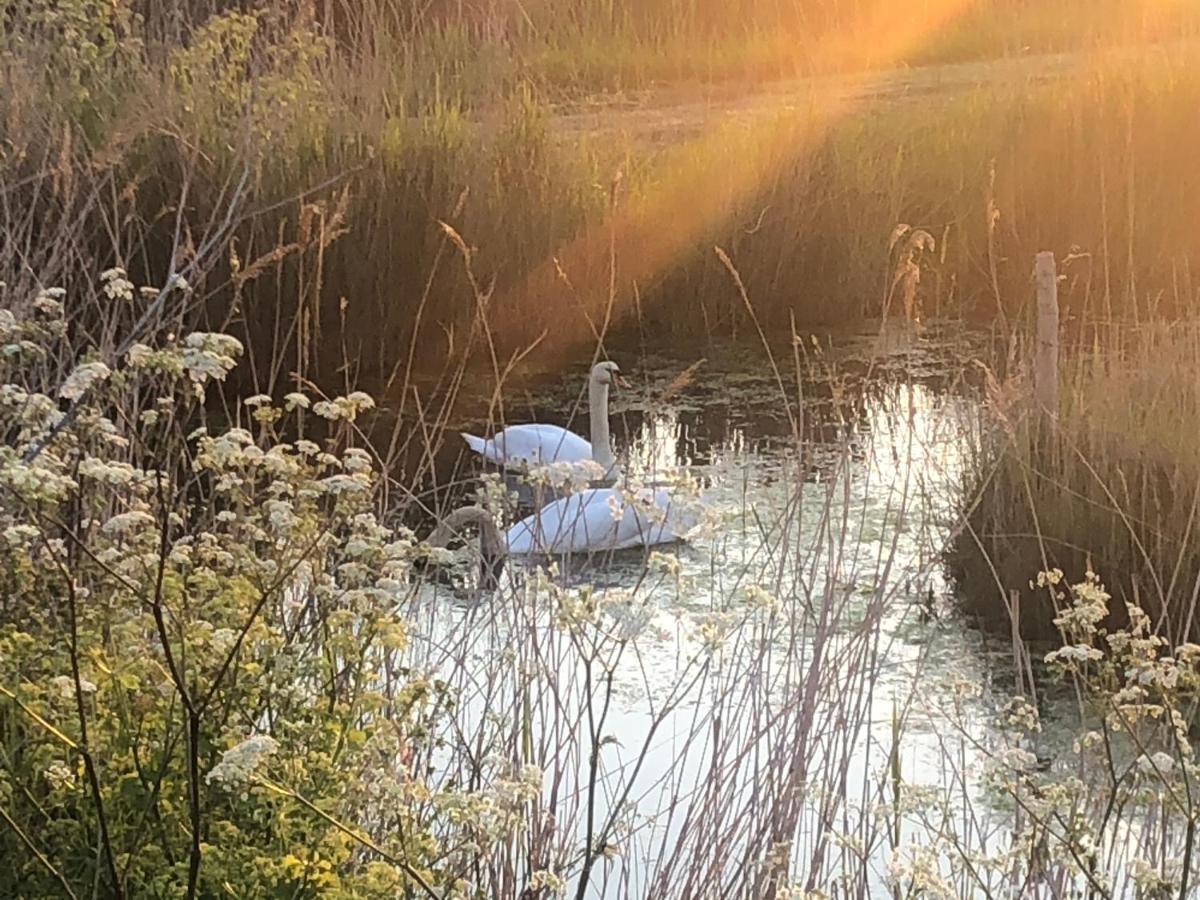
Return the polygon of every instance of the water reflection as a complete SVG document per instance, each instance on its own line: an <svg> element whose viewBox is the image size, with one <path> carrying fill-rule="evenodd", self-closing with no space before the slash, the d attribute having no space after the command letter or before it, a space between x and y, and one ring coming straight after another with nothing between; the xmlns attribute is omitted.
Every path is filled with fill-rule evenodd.
<svg viewBox="0 0 1200 900"><path fill-rule="evenodd" d="M431 587L414 598L414 620L423 623L412 661L446 679L463 699L447 739L537 764L545 774L545 801L531 825L561 869L596 832L616 848L589 882L588 896L769 896L777 885L766 859L794 873L841 867L855 872L867 896L881 890L890 839L868 815L854 824L861 851L830 843L831 817L882 804L888 766L900 766L908 785L955 785L948 758L967 768L977 764L991 670L982 638L958 624L936 621L946 590L938 555L954 520L964 439L976 418L975 401L962 387L954 362L966 352L933 345L904 345L891 356L873 356L875 345L849 342L814 355L782 386L760 353L733 348L710 357L690 385L675 382L695 358L659 356L620 362L638 377L638 390L614 402L614 435L626 468L649 480L683 467L703 481L706 500L720 515L719 526L650 567L641 553L560 561L553 588L539 587L536 570L509 562L505 592L472 605L454 604L445 589ZM567 377L528 388L535 420L570 425L584 366ZM914 701L915 685L968 684L963 726ZM450 751L438 763L456 784L480 777ZM586 603L606 610L603 627L590 628ZM591 759L599 759L596 784L591 781Z"/></svg>

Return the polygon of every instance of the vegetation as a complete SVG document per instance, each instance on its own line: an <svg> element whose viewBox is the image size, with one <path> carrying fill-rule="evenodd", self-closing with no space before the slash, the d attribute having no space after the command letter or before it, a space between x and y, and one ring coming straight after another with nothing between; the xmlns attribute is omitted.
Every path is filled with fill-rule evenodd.
<svg viewBox="0 0 1200 900"><path fill-rule="evenodd" d="M1200 413L1196 218L1200 16L1190 2L811 2L269 3L0 0L0 729L0 855L12 868L0 896L364 897L745 896L1193 896L1198 769L1191 740L1197 705L1200 464L1188 427ZM768 356L791 439L768 500L695 533L711 564L702 579L672 553L602 562L632 587L592 586L574 564L508 569L485 603L453 606L434 586L433 567L462 557L425 547L412 528L430 513L423 493L468 377L499 406L516 369L619 343L625 331L683 339L752 338ZM984 367L988 402L954 511L934 504L920 447L848 428L854 381L827 371L836 449L817 463L790 386L822 352L799 329L882 318L989 323L1010 359ZM937 668L931 650L896 663L894 643L949 550L972 609L1011 635L1012 703L996 709L979 676ZM1056 418L1029 411L1021 377L1034 251L1057 249L1071 346ZM1013 68L981 66L959 90L899 67L1005 57ZM936 427L939 412L891 383L879 388L894 421ZM729 117L664 104L663 81L728 96ZM1078 51L1070 74L1019 62L1041 51ZM482 480L477 501L505 517L510 499L497 480ZM880 515L858 496L861 469L886 483ZM645 690L647 715L620 721L619 698ZM769 88L768 80L839 75Z"/></svg>
<svg viewBox="0 0 1200 900"><path fill-rule="evenodd" d="M503 358L552 330L563 346L592 337L593 324L606 318L690 337L744 334L750 324L711 246L728 248L766 325L843 324L879 314L887 300L888 234L898 221L922 227L936 239L921 292L925 316L1021 316L1027 295L1028 258L1048 246L1075 257L1065 301L1078 316L1181 314L1195 298L1196 231L1187 225L1199 190L1188 151L1200 87L1192 45L1136 55L1098 53L1085 73L1046 84L1037 70L973 88L905 100L887 94L858 100L804 85L787 102L803 112L785 114L768 100L720 128L700 117L677 140L665 115L666 145L612 111L602 134L568 130L555 112L553 88L529 66L511 79L478 72L491 57L474 46L495 30L436 14L415 24L387 6L330 7L320 18L276 3L256 13L196 9L170 26L152 13L81 3L11 8L0 103L5 135L6 226L43 284L62 284L82 299L91 286L70 279L119 263L144 281L172 269L176 228L207 254L195 287L210 298L215 330L234 320L256 349L290 336L288 365L315 377L349 353L376 384L390 377L397 346L416 345L426 360L459 351L478 304L462 266L446 259L445 221L471 246L474 278L489 290L487 323ZM985 3L945 18L990 41L1006 30L968 24L996 20L1036 31L1050 18L1041 5ZM868 4L829 3L804 13L840 36ZM717 7L671 18L715 31ZM541 14L593 16L591 5L547 6ZM1086 19L1136 37L1118 15ZM296 336L338 335L301 354ZM1185 15L1188 5L1167 3L1143 17ZM233 306L220 288L232 281L243 289ZM669 15L652 4L639 12L660 23ZM1091 47L1085 28L1063 30ZM86 234L88 243L53 239L55 235ZM634 20L605 7L613 23ZM907 91L926 92L918 73ZM584 34L600 34L589 17Z"/></svg>
<svg viewBox="0 0 1200 900"><path fill-rule="evenodd" d="M1047 592L1028 589L1020 573L1057 567L1065 571L1084 571L1088 566L1119 573L1111 582L1120 599L1150 610L1162 633L1180 642L1197 638L1196 585L1200 583L1200 565L1194 533L1200 463L1186 427L1200 411L1195 374L1200 368L1194 321L1109 329L1071 355L1058 418L1053 422L1012 403L1022 389L1015 382L994 387L992 409L1000 424L988 432L973 469L981 481L972 487L978 498L958 546L959 579L972 588L963 593L977 612L1007 624L1016 592L1021 626L1034 638L1055 635L1050 623L1057 611Z"/></svg>

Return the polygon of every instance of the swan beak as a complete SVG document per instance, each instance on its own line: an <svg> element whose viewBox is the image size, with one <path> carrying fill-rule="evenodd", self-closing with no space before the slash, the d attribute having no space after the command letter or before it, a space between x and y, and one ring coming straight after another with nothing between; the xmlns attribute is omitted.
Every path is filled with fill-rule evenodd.
<svg viewBox="0 0 1200 900"><path fill-rule="evenodd" d="M614 385L618 388L623 389L627 389L631 387L631 384L618 373L614 373Z"/></svg>

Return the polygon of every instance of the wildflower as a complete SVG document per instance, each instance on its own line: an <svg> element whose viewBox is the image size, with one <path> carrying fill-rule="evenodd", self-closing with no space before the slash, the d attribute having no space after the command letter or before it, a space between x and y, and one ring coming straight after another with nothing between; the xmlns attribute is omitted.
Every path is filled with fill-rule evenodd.
<svg viewBox="0 0 1200 900"><path fill-rule="evenodd" d="M191 291L192 287L183 275L179 274L175 274L171 278L169 285L185 293Z"/></svg>
<svg viewBox="0 0 1200 900"><path fill-rule="evenodd" d="M0 535L4 542L13 548L25 546L35 540L41 534L36 527L26 524L8 526Z"/></svg>
<svg viewBox="0 0 1200 900"><path fill-rule="evenodd" d="M342 420L355 421L359 412L375 407L374 400L366 393L359 391L355 391L344 397L338 397L331 400L320 401L312 406L312 411L323 418L332 421Z"/></svg>
<svg viewBox="0 0 1200 900"><path fill-rule="evenodd" d="M375 407L375 400L368 394L361 391L354 391L345 397L346 403L356 410L363 410L370 409Z"/></svg>
<svg viewBox="0 0 1200 900"><path fill-rule="evenodd" d="M277 499L266 500L263 508L267 513L272 528L279 532L286 531L294 525L296 520L291 503L285 500Z"/></svg>
<svg viewBox="0 0 1200 900"><path fill-rule="evenodd" d="M341 417L341 409L332 401L323 400L316 403L313 407L313 411L320 417L333 421Z"/></svg>
<svg viewBox="0 0 1200 900"><path fill-rule="evenodd" d="M5 458L2 451L8 448L0 447L0 485L4 485L27 501L61 500L77 486L71 478L60 474L61 462L50 452L44 452L31 464L27 464L17 459Z"/></svg>
<svg viewBox="0 0 1200 900"><path fill-rule="evenodd" d="M237 632L230 628L225 627L214 630L209 640L210 646L216 654L223 657L229 653L235 645L237 638Z"/></svg>
<svg viewBox="0 0 1200 900"><path fill-rule="evenodd" d="M74 401L80 398L96 384L106 380L111 376L111 371L104 363L98 361L79 365L72 371L60 388L58 394L61 398Z"/></svg>
<svg viewBox="0 0 1200 900"><path fill-rule="evenodd" d="M1000 754L999 761L1005 767L1016 772L1032 772L1038 767L1038 760L1035 754L1018 747L1011 747L1006 749Z"/></svg>
<svg viewBox="0 0 1200 900"><path fill-rule="evenodd" d="M52 763L42 772L52 790L62 790L74 787L76 782L74 772L62 762L57 761Z"/></svg>
<svg viewBox="0 0 1200 900"><path fill-rule="evenodd" d="M1152 776L1166 776L1176 767L1176 760L1169 754L1163 751L1158 751L1152 754L1140 756L1137 762L1138 769L1144 774Z"/></svg>
<svg viewBox="0 0 1200 900"><path fill-rule="evenodd" d="M1067 665L1103 660L1103 654L1100 650L1085 644L1068 645L1047 654L1044 661L1050 663L1057 662Z"/></svg>
<svg viewBox="0 0 1200 900"><path fill-rule="evenodd" d="M105 460L90 456L85 456L78 465L78 471L81 476L115 486L126 486L132 484L136 479L139 473L133 466L126 463Z"/></svg>
<svg viewBox="0 0 1200 900"><path fill-rule="evenodd" d="M1147 898L1176 896L1179 891L1179 866L1163 866L1168 874L1161 874L1159 866L1140 858L1135 858L1130 863L1128 868L1134 882L1138 889L1138 896Z"/></svg>
<svg viewBox="0 0 1200 900"><path fill-rule="evenodd" d="M361 493L369 489L369 483L357 476L349 475L334 475L318 481L318 487L324 492L335 496L345 494Z"/></svg>
<svg viewBox="0 0 1200 900"><path fill-rule="evenodd" d="M773 594L757 584L747 585L744 592L749 608L765 610L773 613L779 609L779 602Z"/></svg>
<svg viewBox="0 0 1200 900"><path fill-rule="evenodd" d="M139 342L132 345L126 355L126 360L131 367L138 368L143 367L149 363L153 356L153 352L149 346Z"/></svg>
<svg viewBox="0 0 1200 900"><path fill-rule="evenodd" d="M370 456L365 450L358 448L350 448L343 454L343 466L346 471L355 474L371 471L372 465Z"/></svg>
<svg viewBox="0 0 1200 900"><path fill-rule="evenodd" d="M255 735L224 752L221 759L207 775L205 780L210 784L214 782L228 787L247 783L263 763L278 750L278 741L267 735Z"/></svg>
<svg viewBox="0 0 1200 900"><path fill-rule="evenodd" d="M253 409L271 403L272 399L268 394L256 394L242 401L245 406Z"/></svg>
<svg viewBox="0 0 1200 900"><path fill-rule="evenodd" d="M127 279L125 270L119 266L103 271L100 277L103 284L103 292L111 300L119 300L132 301L134 294L134 285Z"/></svg>
<svg viewBox="0 0 1200 900"><path fill-rule="evenodd" d="M37 295L33 304L35 309L45 315L51 318L57 319L62 317L64 312L62 303L57 299L44 291Z"/></svg>
<svg viewBox="0 0 1200 900"><path fill-rule="evenodd" d="M1064 574L1062 570L1058 568L1054 568L1049 570L1037 573L1036 587L1042 588L1061 584L1064 579Z"/></svg>
<svg viewBox="0 0 1200 900"><path fill-rule="evenodd" d="M648 568L658 570L669 576L678 580L682 573L682 564L677 556L663 553L659 551L652 551L649 556L647 562Z"/></svg>
<svg viewBox="0 0 1200 900"><path fill-rule="evenodd" d="M565 894L567 886L565 880L559 875L547 869L541 869L531 873L529 888L535 896L540 896L544 893L552 896Z"/></svg>
<svg viewBox="0 0 1200 900"><path fill-rule="evenodd" d="M115 536L121 536L142 529L153 527L155 523L154 519L148 512L135 510L114 515L102 526L102 530L107 534Z"/></svg>
<svg viewBox="0 0 1200 900"><path fill-rule="evenodd" d="M51 679L51 683L58 691L60 695L65 699L74 699L75 695L75 681L70 677L65 675L61 675ZM81 694L88 694L95 693L97 689L95 684L86 679L80 678L79 687Z"/></svg>
<svg viewBox="0 0 1200 900"><path fill-rule="evenodd" d="M1194 668L1200 661L1200 645L1188 642L1181 645L1176 648L1176 656L1180 663Z"/></svg>
<svg viewBox="0 0 1200 900"><path fill-rule="evenodd" d="M297 408L306 410L310 408L311 403L308 397L302 393L298 392L291 392L285 395L284 400L286 410L290 412L296 410Z"/></svg>
<svg viewBox="0 0 1200 900"><path fill-rule="evenodd" d="M1011 727L1030 732L1036 732L1041 730L1038 709L1026 697L1015 697L1009 703L1006 712L1006 722Z"/></svg>

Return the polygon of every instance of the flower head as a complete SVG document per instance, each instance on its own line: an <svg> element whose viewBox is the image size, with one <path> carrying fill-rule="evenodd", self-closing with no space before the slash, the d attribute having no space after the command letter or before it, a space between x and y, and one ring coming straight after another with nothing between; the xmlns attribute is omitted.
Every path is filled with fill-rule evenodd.
<svg viewBox="0 0 1200 900"><path fill-rule="evenodd" d="M254 735L224 752L221 759L206 776L206 782L230 786L244 784L249 781L260 766L278 750L278 741L267 735Z"/></svg>

